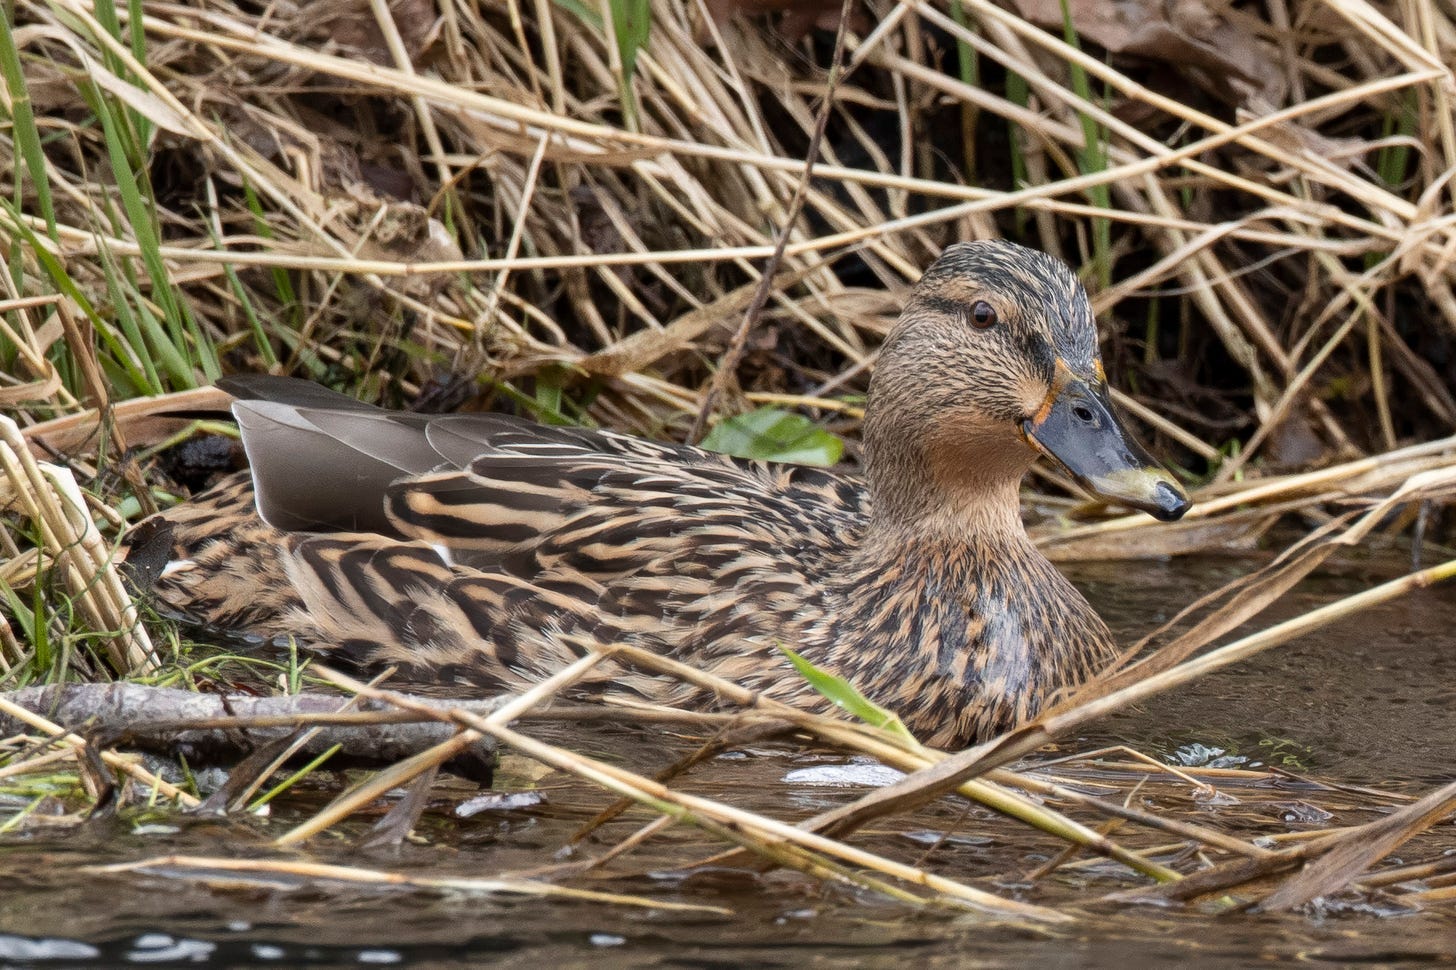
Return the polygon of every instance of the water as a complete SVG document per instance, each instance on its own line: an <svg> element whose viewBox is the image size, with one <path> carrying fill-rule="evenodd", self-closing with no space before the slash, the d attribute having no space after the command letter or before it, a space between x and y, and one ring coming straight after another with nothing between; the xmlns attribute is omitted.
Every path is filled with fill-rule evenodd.
<svg viewBox="0 0 1456 970"><path fill-rule="evenodd" d="M1424 590L1345 620L1222 672L1192 688L1159 697L1140 710L1117 717L1103 726L1104 737L1119 737L1150 753L1171 751L1190 740L1231 745L1243 753L1278 755L1319 775L1347 783L1427 789L1456 777L1456 588L1448 584ZM1167 617L1167 609L1248 570L1247 562L1150 563L1137 566L1138 584L1126 584L1127 565L1089 564L1070 570L1125 642L1130 641ZM1249 627L1254 630L1396 577L1410 566L1391 555L1336 563L1311 576Z"/></svg>
<svg viewBox="0 0 1456 970"><path fill-rule="evenodd" d="M87 867L176 853L236 858L281 857L267 842L329 794L304 792L268 820L125 816L54 828L36 824L0 837L8 891L0 895L0 964L8 966L321 966L682 967L950 967L1191 965L1213 968L1290 960L1316 965L1448 965L1456 961L1456 919L1444 912L1401 913L1385 904L1351 904L1317 914L1255 915L1096 902L1103 895L1140 884L1115 865L1061 871L1030 890L1030 898L1079 914L1077 923L1054 927L1010 925L973 914L912 910L857 891L818 884L792 873L714 869L686 874L667 867L718 845L690 829L675 828L630 857L621 878L577 879L571 885L730 908L732 916L629 908L584 902L240 877L94 872ZM1422 791L1452 778L1456 740L1456 596L1439 588L1387 606L1110 719L1078 744L1126 743L1162 759L1278 762L1322 779ZM366 825L318 837L294 858L424 875L480 877L548 865L569 834L607 802L598 792L558 774L539 780L547 801L451 819L446 809L427 814L417 840L386 850L355 850L348 841ZM935 869L1010 895L1025 889L985 879L987 874L1028 873L1059 851L1057 843L979 809L944 801L857 837L856 843L910 860L928 851ZM735 751L699 769L680 787L781 816L808 814L855 797L872 768L842 755L766 743ZM1078 566L1070 571L1119 632L1130 638L1157 624L1163 611L1251 567L1246 561ZM644 771L668 761L672 742L637 729L533 725L530 731ZM1274 612L1287 616L1390 577L1400 564L1368 559L1343 564L1315 575ZM1272 823L1263 805L1206 808L1206 824ZM610 824L591 855L646 821L637 813ZM1270 804L1298 806L1302 796L1285 791ZM472 792L462 785L443 794L462 803ZM508 762L501 780L526 785ZM1456 830L1437 837L1456 852ZM1277 830L1306 824L1294 813Z"/></svg>

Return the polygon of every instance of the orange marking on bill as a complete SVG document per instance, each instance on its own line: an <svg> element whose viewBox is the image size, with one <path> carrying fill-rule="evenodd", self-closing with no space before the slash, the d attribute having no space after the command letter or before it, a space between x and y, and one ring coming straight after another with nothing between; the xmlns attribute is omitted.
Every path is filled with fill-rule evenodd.
<svg viewBox="0 0 1456 970"><path fill-rule="evenodd" d="M1053 381L1048 393L1031 420L1034 426L1039 426L1051 412L1056 400L1069 381L1074 380L1075 376L1061 358L1057 358Z"/></svg>

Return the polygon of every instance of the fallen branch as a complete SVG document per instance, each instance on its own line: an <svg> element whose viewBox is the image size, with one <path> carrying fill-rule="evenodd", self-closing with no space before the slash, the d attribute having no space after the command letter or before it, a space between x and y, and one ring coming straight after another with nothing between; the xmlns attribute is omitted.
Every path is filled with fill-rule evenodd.
<svg viewBox="0 0 1456 970"><path fill-rule="evenodd" d="M304 724L323 726L296 754L313 758L338 744L341 758L358 763L390 764L446 741L458 732L450 725L420 716L400 717L396 707L379 702L360 701L353 712L338 712L346 699L335 695L305 694L276 697L207 694L126 683L28 687L2 695L10 704L46 716L80 734L104 738L106 746L134 747L186 758L190 764L231 764L260 746L286 736ZM503 698L470 701L417 698L419 704L444 710L462 707L482 716L500 708ZM0 733L7 735L31 731L31 727L0 710ZM493 759L495 741L483 738L470 753L488 763Z"/></svg>

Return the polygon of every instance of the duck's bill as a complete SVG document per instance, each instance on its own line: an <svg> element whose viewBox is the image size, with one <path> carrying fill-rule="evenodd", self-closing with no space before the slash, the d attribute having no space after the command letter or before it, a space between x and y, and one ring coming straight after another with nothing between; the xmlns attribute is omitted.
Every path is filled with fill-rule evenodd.
<svg viewBox="0 0 1456 970"><path fill-rule="evenodd" d="M1112 409L1106 383L1099 375L1091 379L1079 377L1058 360L1056 382L1036 415L1023 421L1022 429L1027 441L1076 479L1081 486L1100 496L1146 512L1163 521L1178 520L1192 505L1182 487L1129 435Z"/></svg>

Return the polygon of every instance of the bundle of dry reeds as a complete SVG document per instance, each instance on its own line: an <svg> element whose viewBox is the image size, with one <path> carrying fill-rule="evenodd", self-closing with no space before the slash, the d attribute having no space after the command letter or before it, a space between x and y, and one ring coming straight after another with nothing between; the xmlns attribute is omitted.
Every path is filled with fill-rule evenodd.
<svg viewBox="0 0 1456 970"><path fill-rule="evenodd" d="M847 417L900 290L948 239L1011 234L1087 268L1117 375L1174 454L1226 484L1255 462L1297 466L1431 436L1456 424L1450 174L1456 169L1449 11L1425 2L1387 14L1367 5L1309 0L1268 15L1181 5L1175 21L1156 3L1113 12L1074 2L1065 26L1057 3L894 3L852 10L840 74L831 80L827 33L793 41L763 18L662 1L628 38L616 5L359 3L329 5L132 4L125 10L70 1L15 4L16 31L5 45L15 125L4 135L15 160L6 233L19 266L4 295L17 301L77 289L99 329L94 364L79 334L60 388L45 356L62 337L53 304L15 304L5 336L14 365L6 400L38 411L76 407L72 396L128 396L184 387L229 367L282 365L339 381L374 382L379 369L416 384L449 373L486 376L503 393L527 393L536 408L648 431L686 426L778 236L786 237L771 296L736 374L753 402L789 403ZM787 219L822 106L826 125L797 218Z"/></svg>

